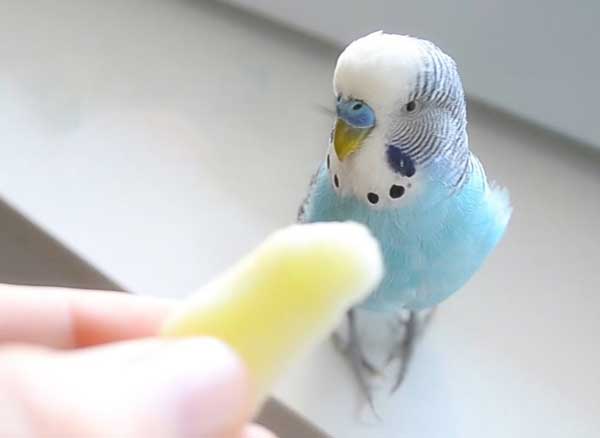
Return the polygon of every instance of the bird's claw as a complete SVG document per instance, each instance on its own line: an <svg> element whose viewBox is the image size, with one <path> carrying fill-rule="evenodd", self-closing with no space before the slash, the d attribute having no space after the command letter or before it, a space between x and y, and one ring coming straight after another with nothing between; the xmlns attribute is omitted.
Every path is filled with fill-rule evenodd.
<svg viewBox="0 0 600 438"><path fill-rule="evenodd" d="M399 366L394 383L390 393L394 393L401 385L406 375L410 361L412 357L415 345L418 338L423 332L433 316L434 308L422 316L416 311L409 311L406 318L399 314L398 322L403 328L401 339L391 351L386 361L386 366L396 359L399 359Z"/></svg>
<svg viewBox="0 0 600 438"><path fill-rule="evenodd" d="M381 367L375 366L365 354L358 331L355 309L347 312L348 330L347 341L338 333L333 333L332 340L335 348L348 358L352 369L355 375L360 389L370 406L373 412L377 415L374 407L372 385L373 379L384 377L386 368L395 360L399 363L391 389L391 393L396 392L404 380L413 354L415 343L431 319L432 312L424 314L413 311L399 313L397 317L392 324L392 329L399 341L395 344Z"/></svg>
<svg viewBox="0 0 600 438"><path fill-rule="evenodd" d="M341 353L345 356L349 357L353 354L350 350L358 348L353 344L354 341L345 342L340 334L336 332L332 336L332 341L335 348ZM366 356L362 351L362 348L358 347L360 357L360 361L363 368L373 377L381 377L382 373Z"/></svg>

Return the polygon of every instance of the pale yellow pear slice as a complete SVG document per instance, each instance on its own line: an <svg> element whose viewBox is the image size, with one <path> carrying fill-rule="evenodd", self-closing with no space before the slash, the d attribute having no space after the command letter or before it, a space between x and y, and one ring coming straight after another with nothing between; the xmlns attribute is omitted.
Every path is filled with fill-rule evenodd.
<svg viewBox="0 0 600 438"><path fill-rule="evenodd" d="M211 336L223 340L236 350L248 367L260 401L268 394L273 384L289 365L308 349L324 339L332 331L349 308L363 299L376 287L383 274L382 258L378 243L364 226L352 222L337 223L331 222L291 226L273 233L261 245L214 281L203 288L182 304L165 323L162 334L166 336Z"/></svg>

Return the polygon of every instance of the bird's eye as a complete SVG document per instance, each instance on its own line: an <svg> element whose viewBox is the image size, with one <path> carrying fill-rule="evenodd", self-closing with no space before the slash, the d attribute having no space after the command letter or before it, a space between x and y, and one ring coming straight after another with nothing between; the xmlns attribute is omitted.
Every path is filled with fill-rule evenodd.
<svg viewBox="0 0 600 438"><path fill-rule="evenodd" d="M337 95L336 100L338 102L342 101L341 100L341 95Z"/></svg>
<svg viewBox="0 0 600 438"><path fill-rule="evenodd" d="M408 102L405 106L406 111L410 113L415 111L417 107L417 104L415 100Z"/></svg>
<svg viewBox="0 0 600 438"><path fill-rule="evenodd" d="M357 104L353 105L352 110L356 111L360 110L363 106L363 104L361 103L355 103Z"/></svg>

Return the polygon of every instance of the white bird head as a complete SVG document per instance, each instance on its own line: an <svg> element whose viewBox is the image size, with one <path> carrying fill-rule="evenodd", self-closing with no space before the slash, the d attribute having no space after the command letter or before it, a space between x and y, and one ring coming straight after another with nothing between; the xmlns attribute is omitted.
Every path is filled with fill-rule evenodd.
<svg viewBox="0 0 600 438"><path fill-rule="evenodd" d="M364 197L372 204L387 205L400 199L407 191L407 186L413 187L423 174L438 179L446 185L453 187L460 183L469 154L466 130L466 113L463 89L454 61L430 42L406 36L375 32L353 42L339 55L334 75L334 90L336 97L336 123L332 135L329 159L336 172L331 178L338 191ZM392 193L391 186L402 187Z"/></svg>

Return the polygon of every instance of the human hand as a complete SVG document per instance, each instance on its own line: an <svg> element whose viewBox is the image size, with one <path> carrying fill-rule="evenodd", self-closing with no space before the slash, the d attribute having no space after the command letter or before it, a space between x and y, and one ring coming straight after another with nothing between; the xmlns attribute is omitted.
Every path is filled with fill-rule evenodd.
<svg viewBox="0 0 600 438"><path fill-rule="evenodd" d="M252 395L244 364L228 346L212 338L197 338L174 340L154 338L162 322L173 305L170 301L109 292L69 290L0 285L0 436L30 438L47 437L124 438L183 437L206 438L273 438L272 434L259 426L249 424Z"/></svg>

